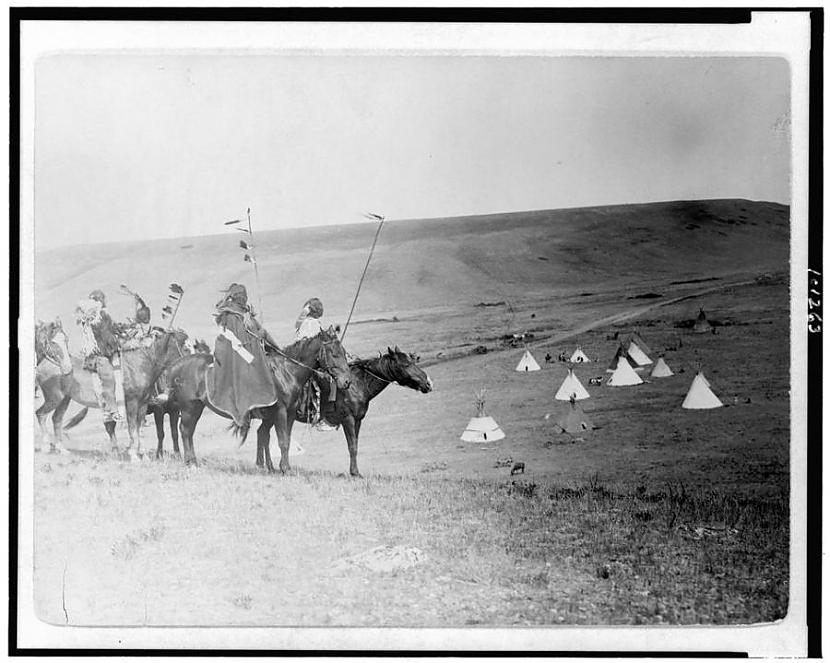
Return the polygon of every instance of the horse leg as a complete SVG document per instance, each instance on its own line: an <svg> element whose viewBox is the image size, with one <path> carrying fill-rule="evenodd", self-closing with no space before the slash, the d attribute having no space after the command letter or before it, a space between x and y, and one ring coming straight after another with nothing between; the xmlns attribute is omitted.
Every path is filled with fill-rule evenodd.
<svg viewBox="0 0 830 663"><path fill-rule="evenodd" d="M187 465L197 465L197 461L194 450L193 437L196 425L201 415L204 408L204 403L200 401L196 400L185 404L181 409L180 429L184 451L184 460Z"/></svg>
<svg viewBox="0 0 830 663"><path fill-rule="evenodd" d="M270 430L273 424L272 420L263 414L263 418L257 431L257 456L258 466L263 466L260 462L260 457L264 454L265 466L268 472L273 472L275 471L270 454Z"/></svg>
<svg viewBox="0 0 830 663"><path fill-rule="evenodd" d="M288 421L287 408L283 407L276 407L272 422L276 431L281 456L279 466L280 471L284 474L290 471L289 453L290 443L290 429ZM270 452L266 450L269 456Z"/></svg>
<svg viewBox="0 0 830 663"><path fill-rule="evenodd" d="M126 452L130 460L134 460L138 457L133 447L140 425L138 418L138 405L136 400L132 398L127 398L125 404L126 415L129 440Z"/></svg>
<svg viewBox="0 0 830 663"><path fill-rule="evenodd" d="M179 413L178 409L175 407L171 407L168 411L169 420L173 445L173 452L176 457L181 457L181 454L179 446L179 433L178 429Z"/></svg>
<svg viewBox="0 0 830 663"><path fill-rule="evenodd" d="M153 413L157 436L157 445L156 458L160 460L163 456L164 424L164 411L162 407L158 406L153 406Z"/></svg>
<svg viewBox="0 0 830 663"><path fill-rule="evenodd" d="M112 452L117 453L119 452L118 442L116 436L116 428L117 422L113 420L105 420L104 423L105 430L108 436L110 443Z"/></svg>
<svg viewBox="0 0 830 663"><path fill-rule="evenodd" d="M359 433L361 421L350 415L344 418L343 423L343 427L346 438L350 459L350 476L358 478L362 476L359 471L357 462Z"/></svg>
<svg viewBox="0 0 830 663"><path fill-rule="evenodd" d="M55 405L46 398L44 402L35 412L37 418L40 430L40 436L36 444L35 451L41 451L49 436L46 426L46 418L51 411L55 408Z"/></svg>
<svg viewBox="0 0 830 663"><path fill-rule="evenodd" d="M67 395L58 405L53 413L52 418L54 434L54 439L50 451L58 453L69 453L63 444L63 436L62 431L64 415L71 401L71 397Z"/></svg>

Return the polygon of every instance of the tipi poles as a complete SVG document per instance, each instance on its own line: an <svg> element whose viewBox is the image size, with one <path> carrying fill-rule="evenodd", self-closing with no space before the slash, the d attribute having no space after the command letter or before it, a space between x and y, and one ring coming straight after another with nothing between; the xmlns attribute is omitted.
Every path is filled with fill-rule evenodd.
<svg viewBox="0 0 830 663"><path fill-rule="evenodd" d="M379 222L368 257L361 276L359 282L351 307L348 317L343 329L340 340L342 342L345 336L347 330L357 302L361 288L363 283L381 230L385 221L385 217L372 213L366 213L367 218L372 218L380 221Z"/></svg>

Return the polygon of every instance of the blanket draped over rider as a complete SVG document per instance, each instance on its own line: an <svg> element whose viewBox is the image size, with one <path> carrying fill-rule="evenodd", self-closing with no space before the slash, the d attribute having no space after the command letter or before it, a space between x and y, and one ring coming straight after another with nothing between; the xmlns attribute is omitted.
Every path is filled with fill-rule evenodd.
<svg viewBox="0 0 830 663"><path fill-rule="evenodd" d="M243 285L233 283L228 289L224 297L217 303L215 315L216 323L221 330L215 341L213 369L207 372L206 379L207 396L212 406L233 419L237 427L246 425L251 409L271 406L278 400L278 392L276 383L266 351L266 347L278 348L277 344L257 320L247 300L247 291Z"/></svg>

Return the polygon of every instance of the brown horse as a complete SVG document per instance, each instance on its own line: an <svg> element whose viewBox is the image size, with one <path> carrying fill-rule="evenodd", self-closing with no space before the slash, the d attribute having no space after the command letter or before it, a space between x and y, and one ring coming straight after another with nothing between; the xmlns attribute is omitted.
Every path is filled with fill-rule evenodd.
<svg viewBox="0 0 830 663"><path fill-rule="evenodd" d="M338 391L334 402L328 401L329 391L326 385L322 384L320 398L323 421L331 425L342 425L346 439L350 457L350 476L361 477L357 464L358 440L362 422L367 413L369 402L378 395L390 384L395 383L423 393L429 393L433 387L431 380L423 370L416 365L417 359L414 355L404 353L397 347L393 350L387 347L387 353L376 358L358 360L350 363L352 378L350 388ZM309 423L306 416L303 423Z"/></svg>
<svg viewBox="0 0 830 663"><path fill-rule="evenodd" d="M163 373L157 384L158 397L152 399L148 405L148 413L153 414L157 435L157 446L156 457L160 459L163 455L164 427L164 415L168 416L174 455L180 456L178 423L181 414L175 401L169 397L170 386L168 370ZM188 341L185 345L185 354L211 354L210 346L204 340L195 339L191 345Z"/></svg>
<svg viewBox="0 0 830 663"><path fill-rule="evenodd" d="M44 403L35 411L42 431L45 431L45 418L51 411L56 441L52 447L60 450L62 443L61 431L72 427L83 419L89 408L101 408L94 385L93 373L83 368L83 360L78 357L70 356L67 343L64 355L71 363L59 369L55 361L44 359L39 362L36 369L36 383L44 397ZM182 348L187 336L182 330L164 332L155 338L151 346L122 351L122 371L130 439L127 453L132 457L134 439L152 393L152 386L161 374L165 370L182 356ZM115 421L106 421L104 425L113 451L119 452ZM71 400L85 407L63 427L63 417ZM36 350L38 357L45 354L37 350L38 345L45 347L41 340L49 335L45 328L36 333Z"/></svg>
<svg viewBox="0 0 830 663"><path fill-rule="evenodd" d="M257 433L257 467L265 466L270 473L274 471L270 453L270 429L275 427L281 454L279 469L284 473L290 470L289 455L291 433L302 388L313 373L324 374L333 379L339 391L349 387L351 376L345 352L332 328L309 338L304 338L274 353L268 353L277 387L278 399L273 405L252 411L252 417L261 420ZM181 413L180 431L184 448L185 463L196 464L193 440L193 433L205 406L225 418L231 418L212 406L207 397L206 373L213 360L213 356L201 354L183 358L170 370L172 395ZM247 432L245 428L242 433L243 443Z"/></svg>

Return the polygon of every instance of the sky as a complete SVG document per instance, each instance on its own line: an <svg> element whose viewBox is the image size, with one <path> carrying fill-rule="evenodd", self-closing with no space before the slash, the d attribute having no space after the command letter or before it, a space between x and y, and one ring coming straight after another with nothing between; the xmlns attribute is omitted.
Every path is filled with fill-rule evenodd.
<svg viewBox="0 0 830 663"><path fill-rule="evenodd" d="M220 54L50 55L37 61L35 84L35 227L37 251L76 244L222 233L224 221L242 217L250 206L255 230L361 222L366 210L402 219L685 199L744 198L790 204L789 71L786 60L775 58L678 58L279 55Z"/></svg>

